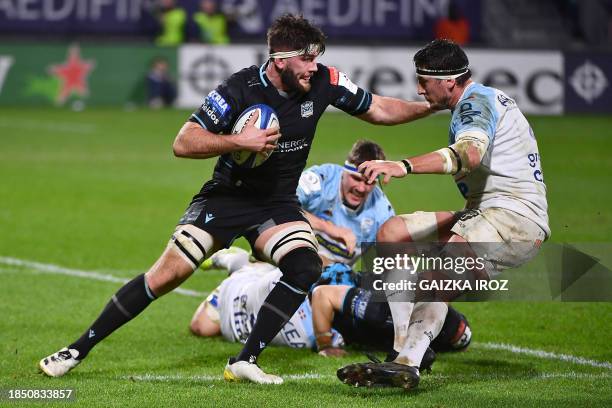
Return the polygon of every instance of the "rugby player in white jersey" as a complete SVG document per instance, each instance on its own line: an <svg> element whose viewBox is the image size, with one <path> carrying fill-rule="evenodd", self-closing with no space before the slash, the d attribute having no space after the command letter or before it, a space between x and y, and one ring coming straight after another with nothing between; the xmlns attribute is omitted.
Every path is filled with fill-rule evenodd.
<svg viewBox="0 0 612 408"><path fill-rule="evenodd" d="M452 115L449 132L449 145L436 151L397 161L371 161L362 164L359 169L371 183L381 174L385 183L393 177L401 178L411 174L448 174L453 176L460 191L466 200L465 210L455 212L419 212L393 217L383 225L377 236L377 242L427 242L446 241L450 244L463 244L473 249L476 243L499 243L495 257L484 255L488 266L482 273L486 279L505 268L519 266L535 256L542 242L550 236L548 222L546 192L537 143L533 131L514 100L501 91L472 81L467 56L459 46L448 40L435 40L416 53L414 59L418 81L417 90L436 109L451 109ZM338 376L343 382L356 386L377 384L402 387L408 389L416 387L419 381L419 365L427 348L442 326L447 310L446 302L405 302L405 293L386 291L395 327L394 349L399 353L393 362L377 364L367 363L350 365L338 370ZM460 245L446 245L449 249Z"/></svg>
<svg viewBox="0 0 612 408"><path fill-rule="evenodd" d="M382 224L395 214L389 200L375 182L367 183L363 175L356 168L365 161L386 159L384 153L379 144L366 140L360 140L353 145L343 166L332 164L314 166L303 172L298 183L297 196L318 241L318 252L327 275L341 276L345 271L348 277L352 266L361 254L360 242L374 242L378 230ZM264 262L250 263L246 251L223 251L210 259L216 266L226 268L231 274L199 307L193 317L190 328L196 335L211 336L221 334L230 341L244 341L251 331L258 311L269 293L281 277L281 272L276 267ZM300 347L312 347L316 335L312 328L310 303L306 300L274 339L272 343ZM325 341L326 333L320 340Z"/></svg>
<svg viewBox="0 0 612 408"><path fill-rule="evenodd" d="M395 214L387 197L375 183L366 184L363 175L356 171L359 165L368 160L380 160L385 158L382 148L374 142L361 140L354 144L344 165L326 164L309 168L301 176L297 193L319 243L319 254L325 266L321 281L331 284L315 287L310 302L306 299L273 340L272 344L300 348L315 348L322 356L340 356L346 354L342 348L344 341L369 346L377 350L390 351L393 338L393 327L387 302L374 301L369 291L356 287L351 268L361 254L360 242L373 242L381 225ZM266 262L250 262L248 252L233 246L212 256L207 264L228 270L230 275L200 304L192 319L189 329L196 335L206 337L222 335L227 341L244 342L249 335L255 322L257 313L267 296L283 275L278 268ZM462 350L470 344L471 332L465 317L451 308L442 332L432 347L435 351ZM433 349L423 367L430 367L434 357Z"/></svg>

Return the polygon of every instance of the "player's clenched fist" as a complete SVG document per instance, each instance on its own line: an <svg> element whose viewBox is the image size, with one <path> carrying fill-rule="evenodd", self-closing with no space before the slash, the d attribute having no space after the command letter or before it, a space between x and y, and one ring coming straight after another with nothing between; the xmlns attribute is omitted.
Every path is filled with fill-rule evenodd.
<svg viewBox="0 0 612 408"><path fill-rule="evenodd" d="M281 135L279 126L266 129L258 129L255 125L259 115L259 111L256 110L252 116L249 119L244 129L237 136L237 142L241 147L241 149L247 150L255 152L270 153L276 148L277 142Z"/></svg>

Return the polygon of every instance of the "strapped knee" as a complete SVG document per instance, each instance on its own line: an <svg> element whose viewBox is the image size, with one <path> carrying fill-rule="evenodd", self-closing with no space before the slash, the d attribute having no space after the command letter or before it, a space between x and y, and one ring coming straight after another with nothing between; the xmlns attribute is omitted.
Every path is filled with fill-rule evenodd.
<svg viewBox="0 0 612 408"><path fill-rule="evenodd" d="M207 254L213 246L213 238L209 233L191 224L179 225L172 236L170 243L179 254L196 269L204 260Z"/></svg>
<svg viewBox="0 0 612 408"><path fill-rule="evenodd" d="M316 252L318 248L318 244L310 226L305 223L295 224L281 230L276 233L268 240L263 249L264 254L275 263L280 266L281 259L284 259L287 254L298 248L306 246Z"/></svg>
<svg viewBox="0 0 612 408"><path fill-rule="evenodd" d="M306 294L310 288L319 278L321 273L322 265L321 259L313 248L309 247L299 247L288 252L280 261L278 265L283 274L283 278L279 281L294 291L301 293Z"/></svg>

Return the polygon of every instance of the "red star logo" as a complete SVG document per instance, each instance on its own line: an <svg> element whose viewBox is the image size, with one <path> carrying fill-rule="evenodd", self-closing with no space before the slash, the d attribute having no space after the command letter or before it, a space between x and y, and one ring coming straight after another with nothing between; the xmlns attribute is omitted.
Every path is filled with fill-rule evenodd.
<svg viewBox="0 0 612 408"><path fill-rule="evenodd" d="M91 60L81 60L79 45L75 45L70 47L68 52L67 61L60 65L52 65L49 70L53 75L59 78L61 82L61 87L57 97L58 103L64 103L71 94L75 93L81 96L87 96L89 92L87 81L87 77L90 71L95 67L95 63Z"/></svg>

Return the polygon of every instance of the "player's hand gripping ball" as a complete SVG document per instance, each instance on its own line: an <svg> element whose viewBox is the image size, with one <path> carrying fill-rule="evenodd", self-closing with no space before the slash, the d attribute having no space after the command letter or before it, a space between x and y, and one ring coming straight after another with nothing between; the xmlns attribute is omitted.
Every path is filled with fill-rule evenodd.
<svg viewBox="0 0 612 408"><path fill-rule="evenodd" d="M251 117L259 110L259 115L253 126L262 129L266 129L279 126L279 121L274 109L267 105L263 104L256 104L244 110L235 123L231 134L238 134L242 131ZM259 166L269 158L272 153L268 153L254 152L246 150L231 153L233 161L242 167L252 168Z"/></svg>

